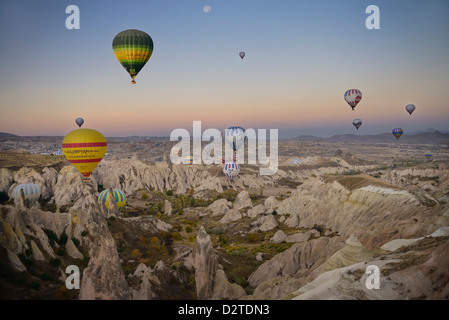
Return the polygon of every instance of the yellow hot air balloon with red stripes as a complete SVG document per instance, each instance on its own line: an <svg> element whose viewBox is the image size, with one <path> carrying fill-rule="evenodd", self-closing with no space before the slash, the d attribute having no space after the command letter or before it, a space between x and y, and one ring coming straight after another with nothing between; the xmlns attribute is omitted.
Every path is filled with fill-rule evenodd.
<svg viewBox="0 0 449 320"><path fill-rule="evenodd" d="M79 129L69 132L64 138L62 144L62 149L65 156L70 163L84 176L84 180L90 180L89 178L92 172L105 155L107 148L107 142L102 133L92 129Z"/></svg>

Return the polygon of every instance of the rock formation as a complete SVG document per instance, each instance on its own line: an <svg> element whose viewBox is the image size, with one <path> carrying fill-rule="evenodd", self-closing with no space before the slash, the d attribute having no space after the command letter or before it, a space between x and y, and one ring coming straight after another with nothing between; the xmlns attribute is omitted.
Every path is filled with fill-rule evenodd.
<svg viewBox="0 0 449 320"><path fill-rule="evenodd" d="M210 237L205 231L204 227L201 227L198 232L193 252L193 256L195 271L195 277L198 300L235 299L239 299L246 294L242 287L236 284L231 284L228 280L222 268L218 262L218 257L213 248Z"/></svg>

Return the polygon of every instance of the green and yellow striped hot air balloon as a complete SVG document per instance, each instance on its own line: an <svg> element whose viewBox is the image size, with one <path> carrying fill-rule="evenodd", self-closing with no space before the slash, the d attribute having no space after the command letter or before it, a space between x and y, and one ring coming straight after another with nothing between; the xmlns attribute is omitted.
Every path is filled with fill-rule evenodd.
<svg viewBox="0 0 449 320"><path fill-rule="evenodd" d="M132 79L131 83L136 84L134 79L147 62L151 56L153 51L153 42L150 36L146 33L142 31L134 29L129 29L121 32L116 35L113 40L112 46L115 56L130 75Z"/></svg>
<svg viewBox="0 0 449 320"><path fill-rule="evenodd" d="M122 207L124 207L126 203L126 197L123 191L122 191L118 189L111 189L113 191L113 195L117 206L117 209L120 211ZM102 200L108 212L109 210L109 197L110 189L107 189L101 192L98 197L98 203L101 205Z"/></svg>

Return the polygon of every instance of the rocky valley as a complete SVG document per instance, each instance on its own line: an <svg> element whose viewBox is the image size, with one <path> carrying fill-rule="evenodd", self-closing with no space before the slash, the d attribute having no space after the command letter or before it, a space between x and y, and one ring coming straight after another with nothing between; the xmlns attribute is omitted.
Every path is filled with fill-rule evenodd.
<svg viewBox="0 0 449 320"><path fill-rule="evenodd" d="M88 182L63 156L31 154L24 150L0 151L0 224L0 299L99 299L168 300L173 299L202 300L355 299L449 299L449 176L448 159L443 149L433 161L411 159L404 155L389 156L388 148L377 157L383 161L359 154L348 144L328 143L326 152L317 152L317 142L287 142L281 144L280 166L274 176L260 176L257 165L242 164L240 175L230 184L219 165L173 165L166 157L147 159L138 154L102 160ZM98 200L99 192L118 188L126 194L126 204L120 211L114 204L107 209ZM41 189L41 198L34 204L13 195L14 187L24 183L36 183ZM80 289L68 289L66 267L75 265L80 269ZM379 289L370 288L369 265L379 270ZM295 148L311 150L307 156L300 156ZM290 165L294 157L302 159L300 165Z"/></svg>

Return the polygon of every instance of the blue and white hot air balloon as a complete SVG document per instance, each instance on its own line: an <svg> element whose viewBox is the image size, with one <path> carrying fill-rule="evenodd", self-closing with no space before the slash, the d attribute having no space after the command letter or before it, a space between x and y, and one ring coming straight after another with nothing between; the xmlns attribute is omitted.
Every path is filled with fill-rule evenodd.
<svg viewBox="0 0 449 320"><path fill-rule="evenodd" d="M354 119L353 121L353 125L356 127L357 131L358 129L362 124L362 120L357 118L358 119Z"/></svg>
<svg viewBox="0 0 449 320"><path fill-rule="evenodd" d="M16 187L13 192L13 195L14 199L18 200L20 196L21 190L23 190L24 198L24 199L29 201L31 205L35 203L39 198L41 195L41 190L39 186L33 183L28 183L26 184L21 184L17 186Z"/></svg>
<svg viewBox="0 0 449 320"><path fill-rule="evenodd" d="M406 110L410 115L414 112L416 107L414 107L416 106L412 104L408 104L405 109L406 109Z"/></svg>
<svg viewBox="0 0 449 320"><path fill-rule="evenodd" d="M294 158L291 163L293 165L299 165L300 163L300 159L296 158Z"/></svg>
<svg viewBox="0 0 449 320"><path fill-rule="evenodd" d="M82 118L77 118L75 121L78 126L81 127L83 125L84 121L84 119Z"/></svg>
<svg viewBox="0 0 449 320"><path fill-rule="evenodd" d="M226 129L225 130L225 141L228 145L232 147L234 151L238 150L242 145L243 147L246 135L245 129L239 126L233 126Z"/></svg>
<svg viewBox="0 0 449 320"><path fill-rule="evenodd" d="M240 165L234 162L226 162L223 166L223 171L231 183L232 181L233 183L234 178L238 175L240 171Z"/></svg>

